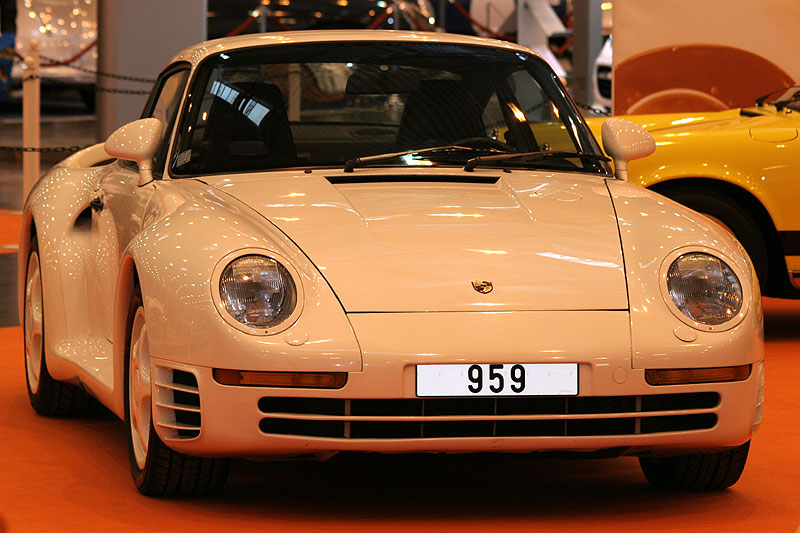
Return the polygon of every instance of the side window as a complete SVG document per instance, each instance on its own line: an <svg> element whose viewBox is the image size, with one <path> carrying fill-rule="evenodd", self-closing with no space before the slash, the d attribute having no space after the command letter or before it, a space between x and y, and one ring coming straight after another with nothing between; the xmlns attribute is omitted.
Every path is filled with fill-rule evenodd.
<svg viewBox="0 0 800 533"><path fill-rule="evenodd" d="M509 76L509 84L514 94L514 98L517 103L514 114L522 114L527 122L540 149L556 151L575 151L576 147L574 139L561 118L561 111L528 72L518 71Z"/></svg>
<svg viewBox="0 0 800 533"><path fill-rule="evenodd" d="M497 94L493 93L486 105L483 111L482 119L486 132L486 136L493 139L502 141L504 138L503 134L508 130L506 122Z"/></svg>
<svg viewBox="0 0 800 533"><path fill-rule="evenodd" d="M543 91L536 82L527 72L521 71L517 71L510 76L509 83L514 93L521 110L529 123L540 123L561 122L556 111L554 114L554 107L549 98Z"/></svg>
<svg viewBox="0 0 800 533"><path fill-rule="evenodd" d="M154 176L159 177L163 175L168 148L177 117L182 95L189 75L188 68L168 73L159 81L159 88L144 114L143 118L151 117L160 119L164 127L164 131L160 147L154 158L153 171Z"/></svg>

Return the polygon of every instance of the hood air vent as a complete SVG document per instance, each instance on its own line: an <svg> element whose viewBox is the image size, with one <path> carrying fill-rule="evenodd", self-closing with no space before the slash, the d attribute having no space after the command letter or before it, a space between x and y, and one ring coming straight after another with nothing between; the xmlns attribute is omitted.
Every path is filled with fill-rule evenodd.
<svg viewBox="0 0 800 533"><path fill-rule="evenodd" d="M333 185L342 184L386 183L453 183L484 184L489 185L496 184L500 178L499 176L469 176L447 175L375 175L355 176L350 175L346 176L327 176L326 179Z"/></svg>

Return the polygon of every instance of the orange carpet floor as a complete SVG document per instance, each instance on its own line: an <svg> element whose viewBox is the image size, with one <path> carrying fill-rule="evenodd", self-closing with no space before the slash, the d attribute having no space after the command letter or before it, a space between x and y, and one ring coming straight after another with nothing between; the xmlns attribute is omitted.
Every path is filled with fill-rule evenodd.
<svg viewBox="0 0 800 533"><path fill-rule="evenodd" d="M800 532L800 306L800 302L766 299L767 369L767 403L763 425L754 438L747 466L740 481L729 490L711 493L666 493L652 490L641 475L636 459L566 460L533 456L339 456L327 462L234 462L231 476L222 494L208 499L156 500L139 495L129 477L124 423L109 415L95 419L59 420L37 416L29 406L24 380L21 328L0 328L0 533L55 531L105 532L110 531L348 531L480 532L489 531L617 532L628 531Z"/></svg>
<svg viewBox="0 0 800 533"><path fill-rule="evenodd" d="M12 247L17 247L21 228L21 217L15 213L4 210L0 210L0 253L6 253L13 252Z"/></svg>

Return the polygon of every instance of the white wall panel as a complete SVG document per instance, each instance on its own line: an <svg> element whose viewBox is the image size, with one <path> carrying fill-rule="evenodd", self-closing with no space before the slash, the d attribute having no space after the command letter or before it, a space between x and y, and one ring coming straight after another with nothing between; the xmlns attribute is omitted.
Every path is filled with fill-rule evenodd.
<svg viewBox="0 0 800 533"><path fill-rule="evenodd" d="M207 0L101 0L99 6L99 54L98 67L100 71L145 78L155 78L170 59L183 48L206 39ZM98 92L98 139L104 139L118 127L139 117L148 96ZM101 76L97 78L99 86L128 90L149 90L152 85L115 79Z"/></svg>

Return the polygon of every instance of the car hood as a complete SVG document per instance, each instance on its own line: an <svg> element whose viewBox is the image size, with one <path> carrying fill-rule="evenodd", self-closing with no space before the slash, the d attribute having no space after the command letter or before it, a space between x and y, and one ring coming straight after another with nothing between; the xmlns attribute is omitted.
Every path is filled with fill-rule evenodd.
<svg viewBox="0 0 800 533"><path fill-rule="evenodd" d="M276 173L218 177L203 180L243 202L272 222L296 243L324 275L347 312L493 311L530 310L584 310L627 309L628 303L620 239L612 202L603 178L581 174L481 171L468 174L459 170L421 174L410 169L392 170L391 175L360 169L355 172ZM472 282L491 282L491 292L479 292Z"/></svg>

